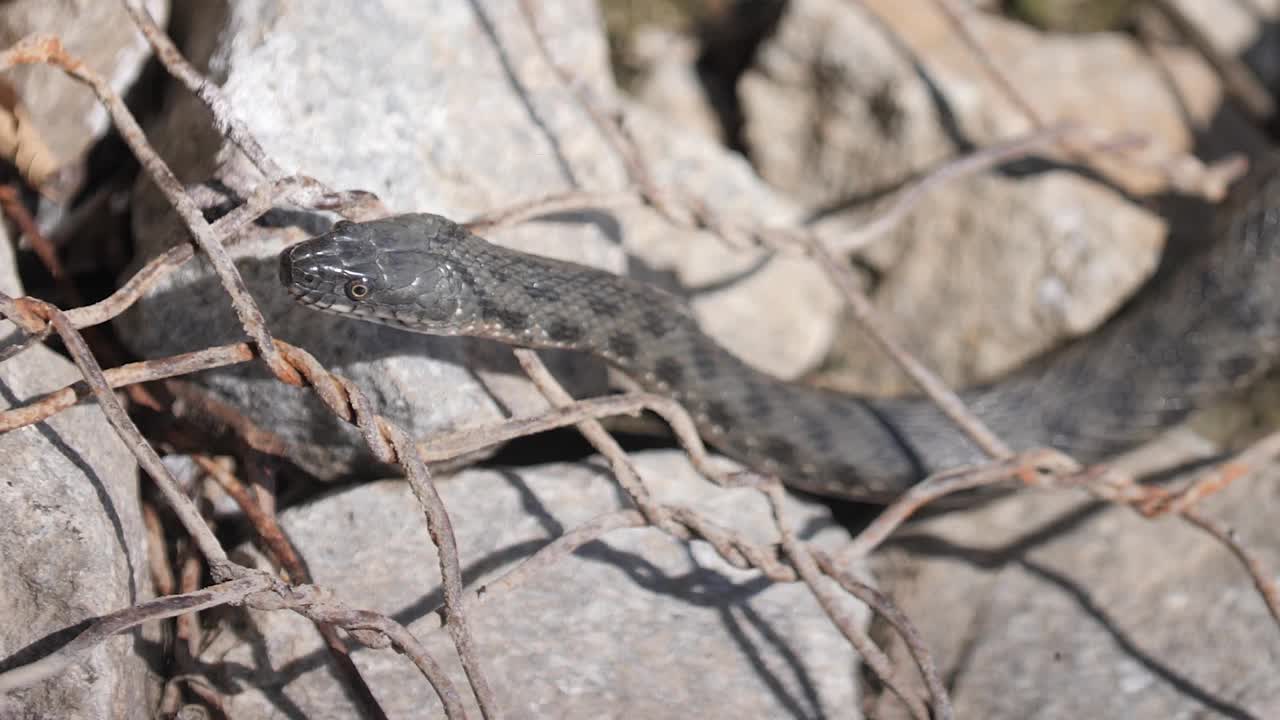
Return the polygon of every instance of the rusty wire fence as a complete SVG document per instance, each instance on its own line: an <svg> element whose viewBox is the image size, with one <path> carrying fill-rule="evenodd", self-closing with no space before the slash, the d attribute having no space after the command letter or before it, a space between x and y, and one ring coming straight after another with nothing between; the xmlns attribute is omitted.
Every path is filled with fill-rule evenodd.
<svg viewBox="0 0 1280 720"><path fill-rule="evenodd" d="M1025 101L1016 100L1036 128L1027 134L952 160L905 187L858 230L838 238L820 238L800 227L755 227L718 216L697 198L656 184L620 116L580 89L575 98L625 161L632 185L627 193L570 192L492 211L468 223L477 233L554 211L642 203L676 226L702 229L728 242L753 244L806 255L824 269L863 328L990 457L990 463L929 477L891 505L837 554L811 548L782 520L783 478L717 472L685 411L671 399L639 392L575 401L551 376L533 352L516 350L520 365L551 405L545 413L419 440L375 412L369 399L348 379L330 372L305 350L275 339L225 250L250 223L279 203L332 212L356 221L386 214L374 196L358 191L334 191L313 178L285 173L235 117L220 91L185 60L168 37L136 4L125 0L132 18L167 71L206 104L227 137L256 167L264 179L242 204L212 224L151 146L138 123L106 81L66 52L56 36L29 37L0 53L0 71L24 64L48 64L92 88L145 172L184 221L193 243L180 244L150 260L108 299L68 310L31 298L0 297L0 313L28 335L3 360L21 363L21 351L56 334L82 374L83 380L0 414L0 433L39 423L89 397L96 402L185 531L212 583L200 588L198 572L157 579L161 596L95 619L78 636L48 656L0 673L0 692L29 686L60 671L106 638L149 622L172 617L191 625L197 613L223 604L301 614L318 625L342 681L368 702L374 701L349 656L344 637L404 654L434 688L449 718L465 717L464 698L415 634L384 614L347 606L326 589L309 583L305 567L274 520L271 503L229 466L203 454L194 459L238 504L281 572L277 575L232 562L195 503L184 493L115 390L124 389L129 403L153 403L147 384L241 363L262 363L279 382L310 388L339 419L358 427L375 458L400 466L420 506L426 531L438 549L444 590L442 607L428 614L449 634L465 672L470 693L486 718L502 714L483 657L476 649L469 617L488 598L513 591L527 579L581 547L620 528L652 526L684 541L705 540L732 566L757 570L775 583L803 583L874 674L919 719L952 717L951 702L925 641L890 597L855 579L851 570L918 509L950 493L997 483L1075 489L1152 517L1171 514L1205 532L1236 555L1279 624L1280 592L1253 552L1219 522L1196 509L1197 501L1263 466L1280 451L1280 435L1268 436L1225 463L1173 489L1144 485L1108 466L1086 468L1052 448L1015 453L968 411L956 395L900 346L872 309L843 258L893 229L924 194L945 183L1029 154L1055 148L1085 163L1102 154L1152 166L1183 190L1218 198L1241 167L1234 161L1207 167L1186 156L1157 158L1139 151L1141 135L1114 135L1077 123L1047 123ZM605 458L632 505L570 529L481 590L463 584L459 549L426 463L456 458L525 435L574 425ZM161 279L199 254L208 259L237 314L247 340L180 355L142 360L105 369L81 333L121 314ZM627 455L600 423L600 418L651 410L667 422L694 464L712 483L753 486L769 500L777 525L777 542L760 545L690 509L655 503ZM894 628L909 649L927 693L902 680L905 675L840 606L841 593L858 598ZM57 260L12 194L0 198L9 214L55 273ZM536 5L526 0L520 5L545 61L567 87L579 88L569 70L556 64L538 35ZM936 0L978 59L986 57L955 0ZM232 418L232 427L247 446L270 453L272 439L245 418ZM988 60L983 67L1016 99L1015 89ZM189 690L216 703L212 687L188 680ZM161 532L154 508L143 513L152 534Z"/></svg>

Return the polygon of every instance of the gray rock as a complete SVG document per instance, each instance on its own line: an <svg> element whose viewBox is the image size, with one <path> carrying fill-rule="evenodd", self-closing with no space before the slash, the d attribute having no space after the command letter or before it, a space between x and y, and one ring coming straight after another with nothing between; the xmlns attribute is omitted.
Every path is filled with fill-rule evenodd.
<svg viewBox="0 0 1280 720"><path fill-rule="evenodd" d="M1042 155L1041 159L950 184L932 193L898 229L867 250L864 258L880 274L873 301L910 348L955 385L994 377L1059 341L1090 331L1150 274L1163 247L1165 227L1155 213L1136 205L1111 186L1074 171L1062 156ZM819 228L835 238L876 205L867 201L956 155L964 144L982 146L1029 132L1028 121L986 77L972 53L936 10L891 2L849 3L836 0L795 0L739 85L748 145L761 176L814 210ZM1162 54L1184 97L1175 96L1165 75L1133 40L1119 34L1051 35L984 13L970 13L970 23L984 50L1046 120L1077 118L1095 128L1142 132L1152 140L1152 157L1187 148L1192 138L1183 111L1206 125L1221 96L1210 75L1185 51ZM863 338L850 336L841 343L834 383L848 389L880 393L912 387L902 374ZM1133 192L1158 191L1157 175L1139 165L1113 161L1103 165L1105 173Z"/></svg>
<svg viewBox="0 0 1280 720"><path fill-rule="evenodd" d="M1275 0L1254 0L1246 5L1228 0L1173 0L1173 4L1202 32L1216 50L1230 56L1240 56L1258 76L1264 87L1272 88L1280 77L1280 53L1276 47L1278 29L1276 24L1280 14L1280 3Z"/></svg>
<svg viewBox="0 0 1280 720"><path fill-rule="evenodd" d="M0 434L0 543L0 618L0 668L8 669L42 657L69 640L79 624L91 617L125 608L152 595L146 559L145 535L140 513L135 460L94 404L83 404L64 411L43 423ZM0 718L116 718L147 714L158 697L159 684L147 661L155 647L156 637L135 633L114 637L52 679L0 697ZM18 405L81 377L74 365L41 345L0 363L0 410ZM22 295L7 237L0 237L0 292ZM7 347L15 333L12 324L0 323L0 347Z"/></svg>
<svg viewBox="0 0 1280 720"><path fill-rule="evenodd" d="M1155 268L1163 242L1164 224L1147 211L1129 204L1114 192L1060 171L1043 176L1016 180L990 176L971 178L954 191L945 190L925 199L903 226L867 254L881 274L874 291L874 303L901 343L956 387L992 379L1061 341L1087 333L1103 321ZM855 327L840 339L832 365L837 386L857 393L915 392L915 385Z"/></svg>
<svg viewBox="0 0 1280 720"><path fill-rule="evenodd" d="M435 211L458 219L568 189L619 190L627 186L622 162L566 88L540 59L515 3L412 2L399 0L364 3L358 13L342 2L293 3L240 0L220 19L212 6L190 23L206 45L216 36L209 63L237 111L277 161L340 187L376 191L394 211ZM694 311L733 348L766 369L793 376L816 364L829 346L838 305L817 270L799 261L730 248L703 234L675 230L646 209L620 208L558 215L492 234L497 242L688 288ZM274 254L309 233L296 228L255 231L232 249L274 332L314 353L330 368L351 378L372 395L379 410L419 436L443 428L488 422L501 415L494 401L460 364L478 368L509 365L508 354L483 345L469 356L457 340L440 341L317 314L294 306L276 284ZM640 110L631 119L661 181L692 189L720 211L748 221L782 222L795 219L798 211L766 190L746 164L703 140L686 138ZM123 339L143 357L174 353L241 337L228 305L204 266L196 263L171 278L120 322ZM309 394L268 380L256 368L209 374L202 381L297 446L296 453L339 474L361 464L360 443L346 426L326 420L302 420L326 415ZM583 0L538 3L539 28L557 59L576 73L577 87L615 105L603 33L593 5ZM214 171L214 160L228 154L195 100L179 98L154 133L182 177L201 182ZM140 199L135 211L141 259L172 243L175 235L153 193ZM604 374L561 365L579 393L602 390ZM542 404L523 383L502 405L521 413ZM300 218L314 232L316 218Z"/></svg>
<svg viewBox="0 0 1280 720"><path fill-rule="evenodd" d="M637 69L637 77L631 92L639 103L659 114L666 120L680 125L685 129L722 143L724 132L696 68L700 45L695 39L685 34L655 27L645 27L637 30L629 45L628 57Z"/></svg>
<svg viewBox="0 0 1280 720"><path fill-rule="evenodd" d="M1099 505L1075 493L1023 494L972 512L951 514L919 523L903 534L872 562L890 593L901 602L937 656L943 677L951 677L957 717L1013 717L1039 720L1075 718L1276 717L1280 710L1280 687L1274 670L1280 658L1276 624L1242 566L1224 547L1188 523L1172 518L1150 521L1125 508ZM1280 507L1280 467L1270 466L1257 477L1241 480L1198 506L1201 513L1234 530L1240 542L1253 551L1272 579L1280 565L1273 520ZM1185 430L1127 460L1132 465L1167 465L1172 457L1203 457L1210 447Z"/></svg>
<svg viewBox="0 0 1280 720"><path fill-rule="evenodd" d="M0 47L7 47L21 38L35 33L56 34L69 52L108 80L117 92L125 92L137 77L150 53L149 46L134 27L121 3L96 0L65 0L58 2L43 0L14 0L0 5ZM59 167L78 162L89 147L109 129L108 115L89 88L67 77L62 71L46 65L31 65L15 68L6 73L6 81L11 83L43 141L57 155ZM168 16L169 0L146 0L142 3L162 26Z"/></svg>
<svg viewBox="0 0 1280 720"><path fill-rule="evenodd" d="M855 655L800 584L772 585L757 574L729 568L703 543L686 545L652 528L613 531L510 592L490 595L470 616L485 669L507 715L514 717L592 718L611 717L858 717L858 673ZM421 512L404 482L384 481L353 488L283 513L280 520L319 582L353 606L383 611L410 626L466 696L466 684L447 635L424 616L440 599L438 567ZM475 586L494 578L553 538L595 516L623 507L609 472L594 462L503 471L474 469L437 484L453 522L468 582ZM314 627L294 614L253 612L223 626L236 633L204 659L219 666L236 690L226 696L231 716L265 717L288 712L316 719L350 717L353 710L329 670ZM775 540L766 502L752 490L721 491L695 476L680 452L646 452L634 457L656 498L692 507L760 542ZM359 649L353 658L391 718L440 714L440 705L432 690L407 660L388 650ZM788 520L815 544L829 548L848 538L820 505L793 500Z"/></svg>

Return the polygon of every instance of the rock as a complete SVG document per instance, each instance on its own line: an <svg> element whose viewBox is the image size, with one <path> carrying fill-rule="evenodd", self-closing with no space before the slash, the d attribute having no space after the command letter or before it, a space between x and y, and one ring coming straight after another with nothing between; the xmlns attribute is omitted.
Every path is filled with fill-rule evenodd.
<svg viewBox="0 0 1280 720"><path fill-rule="evenodd" d="M1159 216L1129 200L1112 186L1064 164L1064 157L1043 155L994 172L952 183L931 193L896 231L869 248L862 257L879 275L872 289L876 305L910 348L955 385L990 379L1059 341L1087 332L1103 320L1153 271L1167 231ZM916 3L853 3L795 0L739 86L750 156L764 179L811 207L819 229L835 238L869 213L869 200L942 163L965 147L986 145L1029 132L1029 122L987 78L971 52L935 9ZM1117 34L1052 36L986 13L968 15L978 42L1042 116L1051 121L1075 118L1094 128L1145 133L1160 154L1189 148L1192 134L1183 119L1184 108L1206 123L1222 97L1209 72L1185 51L1165 53L1187 100L1172 94L1167 79L1132 39ZM904 376L859 334L843 339L829 382L850 390L881 393L911 388ZM1134 193L1159 190L1158 176L1148 168L1111 161L1103 166L1106 174Z"/></svg>
<svg viewBox="0 0 1280 720"><path fill-rule="evenodd" d="M1267 87L1273 89L1280 80L1280 53L1277 49L1277 21L1280 17L1280 3L1275 0L1255 0L1246 5L1228 0L1173 0L1172 4L1192 22L1216 50L1228 56L1240 56Z"/></svg>
<svg viewBox="0 0 1280 720"><path fill-rule="evenodd" d="M954 513L921 522L903 533L872 561L878 576L918 626L953 689L957 717L1077 718L1164 717L1276 717L1280 710L1280 685L1273 670L1280 659L1276 624L1246 572L1226 548L1190 524L1171 517L1147 521L1129 509L1098 504L1075 492L1024 493L972 512ZM1242 479L1197 506L1200 513L1233 530L1240 542L1256 554L1265 573L1274 580L1280 556L1273 542L1275 513L1280 510L1280 466L1271 465L1256 477ZM1126 463L1167 465L1171 455L1202 458L1209 448L1189 431L1179 431Z"/></svg>
<svg viewBox="0 0 1280 720"><path fill-rule="evenodd" d="M631 45L630 57L637 68L637 77L632 93L640 104L660 115L667 121L719 143L724 143L723 129L696 67L700 47L695 39L685 34L657 28L642 28L637 30Z"/></svg>
<svg viewBox="0 0 1280 720"><path fill-rule="evenodd" d="M508 592L489 594L470 616L480 656L505 713L514 717L744 717L856 717L858 675L855 654L799 584L777 585L722 563L703 542L687 545L651 528L614 531ZM350 605L384 612L409 625L469 701L469 691L446 632L435 630L435 615L424 616L440 599L437 561L420 511L403 481L383 481L349 489L283 513L280 520L318 581ZM472 470L437 484L453 522L468 582L474 587L496 577L552 539L602 513L620 509L619 492L607 470L596 462L505 470ZM285 710L316 719L350 717L353 710L328 668L314 627L290 612L256 613L223 625L242 641L228 640L206 658L236 690L225 695L231 716L266 717ZM635 454L637 465L657 499L695 509L759 542L775 540L766 502L752 490L721 491L695 476L680 452L660 451ZM439 700L410 663L390 650L359 649L352 656L390 718L440 714ZM819 547L831 548L848 537L819 505L793 500L788 521Z"/></svg>
<svg viewBox="0 0 1280 720"><path fill-rule="evenodd" d="M1132 287L1154 268L1160 254L1162 224L1149 213L1134 206L1115 204L1117 195L1099 186L1084 183L1061 172L1036 178L1014 181L988 176L967 181L962 192L943 191L922 201L920 211L903 223L902 233L886 239L872 253L884 259L883 272L875 289L875 303L899 340L955 386L998 377L1050 343L1089 332L1118 304L1117 288ZM877 394L915 390L895 365L855 329L841 340L826 381L842 389ZM1100 217L1092 208L1109 204L1110 218Z"/></svg>
<svg viewBox="0 0 1280 720"><path fill-rule="evenodd" d="M662 29L651 26L638 27L626 45L630 51L622 64L633 69L636 77L627 88L646 106L655 110L670 122L681 124L689 131L715 138L733 150L742 150L742 118L737 97L737 80L751 64L759 45L772 31L788 4L786 0L758 0L751 2L707 3L690 5L697 8L696 16L681 24L686 33L676 33L674 23Z"/></svg>
<svg viewBox="0 0 1280 720"><path fill-rule="evenodd" d="M135 460L92 402L70 408L42 423L0 434L0 541L5 549L0 555L0 667L5 670L39 659L66 642L86 619L130 606L152 596L146 556L146 540L140 513ZM157 640L151 632L123 634L100 645L52 679L0 696L0 718L99 718L132 717L142 708L152 708L159 695L159 682L148 663ZM0 364L0 409L8 409L81 377L72 363L39 344ZM22 294L7 237L0 237L0 291L13 296ZM12 325L0 322L0 348L8 347L17 335Z"/></svg>
<svg viewBox="0 0 1280 720"><path fill-rule="evenodd" d="M24 37L35 33L56 34L69 52L109 81L117 92L123 93L133 84L150 54L149 47L130 19L120 2L102 2L98 0L15 0L0 4L0 47L7 47ZM79 162L92 144L109 129L108 115L89 88L69 78L60 70L44 65L30 65L10 70L6 75L44 143L56 156L52 163L54 169ZM142 3L163 27L168 15L169 0L146 0Z"/></svg>
<svg viewBox="0 0 1280 720"><path fill-rule="evenodd" d="M383 0L353 15L347 2L292 3L243 0L230 4L226 17L195 17L193 46L224 37L209 60L235 109L277 161L338 187L374 190L395 211L436 211L457 219L575 188L604 192L627 187L623 163L574 98L541 59L518 10L483 11L480 4ZM747 359L773 372L794 376L818 363L830 344L838 305L818 270L794 258L767 258L762 251L730 248L703 234L675 229L646 209L620 208L563 213L491 235L497 242L684 287L703 323ZM459 341L431 339L318 314L292 304L277 284L274 258L279 249L323 227L315 217L281 214L280 224L296 219L309 228L256 228L232 250L274 333L315 353L326 366L353 379L372 396L379 410L416 434L491 421L501 415L493 400L460 364L484 368L509 355L485 346L467 358ZM690 138L641 111L628 111L628 122L643 142L659 180L692 190L721 212L747 222L793 222L799 211L764 188L745 163L700 139ZM137 354L154 357L241 338L225 298L203 264L193 264L171 278L121 320L121 335ZM326 414L310 394L267 379L259 369L241 369L204 375L204 383L297 446L297 452L338 474L363 465L362 442L335 420L300 421ZM576 88L616 105L604 38L593 4L582 0L537 3L539 29L558 61L575 72ZM201 182L214 170L214 160L230 153L210 130L204 109L184 94L161 121L154 135L181 176ZM140 261L173 242L175 234L151 192L134 206ZM560 366L580 394L602 390L604 374ZM504 405L520 413L543 404L523 383L520 396L502 398ZM761 294L763 283L800 291Z"/></svg>

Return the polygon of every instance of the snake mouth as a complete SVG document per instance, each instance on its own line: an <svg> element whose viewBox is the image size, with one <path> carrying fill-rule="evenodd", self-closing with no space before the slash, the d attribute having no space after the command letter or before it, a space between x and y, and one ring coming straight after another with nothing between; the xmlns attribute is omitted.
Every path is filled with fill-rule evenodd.
<svg viewBox="0 0 1280 720"><path fill-rule="evenodd" d="M289 258L290 252L286 251L280 253L278 260L278 267L277 269L279 282L287 289L292 290L292 280L291 263Z"/></svg>
<svg viewBox="0 0 1280 720"><path fill-rule="evenodd" d="M295 285L290 285L288 291L294 301L320 311L341 315L360 314L355 312L356 308L342 296L331 292L301 288Z"/></svg>

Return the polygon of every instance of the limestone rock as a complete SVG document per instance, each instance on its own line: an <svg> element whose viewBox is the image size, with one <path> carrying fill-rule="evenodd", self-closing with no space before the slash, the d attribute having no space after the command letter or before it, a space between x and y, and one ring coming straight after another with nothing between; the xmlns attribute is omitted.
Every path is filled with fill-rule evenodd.
<svg viewBox="0 0 1280 720"><path fill-rule="evenodd" d="M1024 493L973 512L949 514L920 523L900 535L872 562L886 587L915 621L938 661L942 677L952 677L956 717L1082 718L1181 717L1274 717L1280 710L1280 687L1272 670L1280 659L1276 626L1248 575L1227 549L1191 524L1172 517L1151 521L1128 509L1096 503L1079 493ZM1280 506L1276 468L1272 465L1254 478L1243 479L1198 506L1200 513L1231 529L1273 578L1280 561L1271 520ZM1127 460L1126 465L1165 465L1173 457L1203 457L1211 448L1190 432L1180 431Z"/></svg>
<svg viewBox="0 0 1280 720"><path fill-rule="evenodd" d="M146 558L146 542L138 498L138 471L133 456L115 434L96 405L89 403L70 408L42 423L0 434L0 541L5 549L0 559L0 669L8 669L41 658L70 639L86 619L130 606L148 598L152 593ZM0 696L0 717L17 719L63 717L110 718L150 714L160 688L149 662L157 638L137 632L114 637L56 676L30 687ZM0 363L0 409L11 408L78 379L81 374L70 362L40 344ZM7 237L0 237L0 290L12 296L22 294ZM9 322L0 323L0 348L9 346L18 333Z"/></svg>
<svg viewBox="0 0 1280 720"><path fill-rule="evenodd" d="M685 34L657 28L640 28L631 44L631 55L638 68L638 77L632 93L640 104L663 116L665 120L723 144L723 130L696 68L699 46L695 39Z"/></svg>
<svg viewBox="0 0 1280 720"><path fill-rule="evenodd" d="M14 0L0 5L0 47L7 47L24 37L35 33L57 35L69 53L84 61L87 66L107 79L117 92L124 93L134 82L150 54L149 46L130 20L121 3L95 0ZM26 110L44 145L56 156L47 160L53 170L78 162L90 146L109 129L108 115L90 89L66 76L62 71L46 65L30 65L13 69L6 73L6 82L11 83L19 101ZM168 16L169 0L146 0L142 4L162 26Z"/></svg>
<svg viewBox="0 0 1280 720"><path fill-rule="evenodd" d="M1275 0L1255 0L1246 4L1223 0L1174 0L1173 4L1207 37L1213 47L1226 55L1242 57L1266 87L1274 88L1280 77L1280 53L1277 49L1277 21L1280 17L1280 3Z"/></svg>
<svg viewBox="0 0 1280 720"><path fill-rule="evenodd" d="M1085 173L1066 156L1043 154L993 172L949 184L931 193L897 230L866 250L862 259L875 270L874 301L911 349L955 385L993 378L1058 342L1085 333L1103 321L1153 271L1167 232L1159 215L1124 196L1116 186ZM1027 133L1032 126L1001 89L990 82L970 50L932 6L923 2L866 4L795 0L739 85L749 149L762 177L812 208L818 229L836 237L879 205L872 200L965 150ZM1046 121L1074 119L1111 132L1140 131L1161 154L1190 147L1184 109L1206 124L1222 98L1210 72L1186 52L1165 52L1184 97L1173 94L1165 73L1130 39L1119 34L1049 35L987 13L971 12L968 21L984 50ZM863 338L853 332L841 344L831 382L846 389L882 393L911 388L901 373ZM1105 175L1134 193L1159 190L1159 176L1147 166L1112 160L1103 165Z"/></svg>
<svg viewBox="0 0 1280 720"><path fill-rule="evenodd" d="M858 717L856 656L802 585L773 585L756 574L724 565L702 542L687 546L652 528L614 531L558 562L513 591L490 595L470 616L480 655L505 712L514 717ZM440 600L438 566L420 510L403 481L383 481L349 489L284 513L280 520L319 582L352 606L382 611L409 625L467 698L466 682L448 637L426 613ZM451 517L469 584L490 581L553 538L602 513L620 509L619 492L606 468L597 462L503 470L471 470L437 484ZM293 613L253 613L248 624L228 622L243 642L225 644L206 660L219 665L238 690L228 696L232 716L269 716L290 707L309 718L347 718L353 710L328 671L315 629ZM776 541L766 502L752 490L722 491L695 476L681 453L663 450L633 456L657 499L693 508L759 542ZM391 651L360 649L353 658L391 718L439 714L439 699L409 662ZM797 500L790 504L787 520L814 544L829 549L848 538L821 506Z"/></svg>

